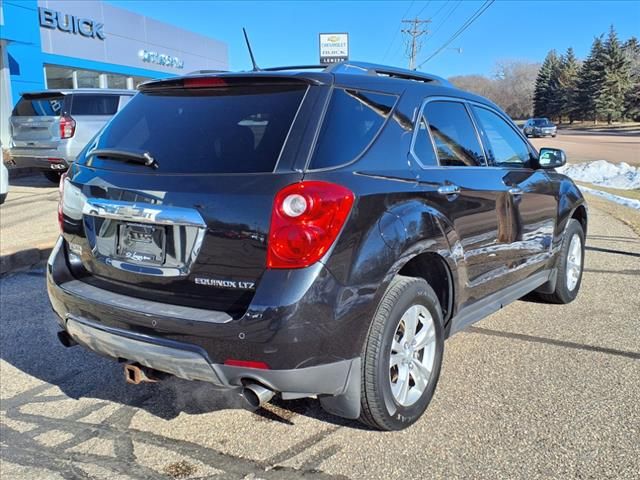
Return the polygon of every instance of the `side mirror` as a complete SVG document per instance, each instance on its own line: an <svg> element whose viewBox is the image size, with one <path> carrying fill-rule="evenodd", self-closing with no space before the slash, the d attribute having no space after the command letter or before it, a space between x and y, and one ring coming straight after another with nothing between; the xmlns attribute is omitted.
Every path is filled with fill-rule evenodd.
<svg viewBox="0 0 640 480"><path fill-rule="evenodd" d="M561 149L542 147L539 153L538 161L540 168L545 169L552 169L560 167L566 164L566 156L565 152Z"/></svg>

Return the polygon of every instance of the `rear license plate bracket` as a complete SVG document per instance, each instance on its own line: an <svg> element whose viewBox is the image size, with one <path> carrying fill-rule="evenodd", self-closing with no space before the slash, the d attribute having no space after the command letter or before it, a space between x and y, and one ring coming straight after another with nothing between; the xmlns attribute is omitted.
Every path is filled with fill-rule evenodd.
<svg viewBox="0 0 640 480"><path fill-rule="evenodd" d="M152 265L160 265L164 263L166 251L166 232L164 226L132 223L120 223L118 226L118 233L116 255L120 258L133 263Z"/></svg>

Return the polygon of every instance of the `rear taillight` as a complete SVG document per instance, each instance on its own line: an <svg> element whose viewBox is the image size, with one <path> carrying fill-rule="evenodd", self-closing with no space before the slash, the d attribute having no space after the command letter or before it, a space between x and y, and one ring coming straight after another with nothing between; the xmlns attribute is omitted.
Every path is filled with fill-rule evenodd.
<svg viewBox="0 0 640 480"><path fill-rule="evenodd" d="M60 118L59 128L60 126L60 138L65 139L73 137L75 133L76 126L76 122L70 115L65 115Z"/></svg>
<svg viewBox="0 0 640 480"><path fill-rule="evenodd" d="M64 231L64 219L63 212L64 194L65 180L67 176L66 172L60 176L59 189L58 215L58 219L59 227L62 234Z"/></svg>
<svg viewBox="0 0 640 480"><path fill-rule="evenodd" d="M303 268L315 263L328 251L340 232L351 210L355 195L348 189L342 186L326 182L316 181L306 181L285 187L276 194L272 211L268 247L267 268Z"/></svg>

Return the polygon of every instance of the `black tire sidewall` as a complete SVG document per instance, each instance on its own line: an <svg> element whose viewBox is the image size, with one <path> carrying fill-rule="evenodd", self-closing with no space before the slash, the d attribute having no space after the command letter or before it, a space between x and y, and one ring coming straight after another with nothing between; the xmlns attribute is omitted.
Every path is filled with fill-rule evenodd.
<svg viewBox="0 0 640 480"><path fill-rule="evenodd" d="M567 227L558 266L558 272L556 290L556 294L563 303L569 303L575 299L580 289L584 270L585 250L585 239L584 232L580 223L576 219L571 219ZM568 289L566 280L567 276L567 263L570 245L572 239L575 235L579 236L581 243L581 248L582 258L580 274L576 285L572 291Z"/></svg>
<svg viewBox="0 0 640 480"><path fill-rule="evenodd" d="M397 300L385 322L380 350L376 360L376 380L377 398L384 402L385 408L381 409L386 415L385 421L393 430L405 428L415 422L425 411L433 396L439 376L442 361L444 344L444 334L440 307L433 291L424 280L416 279L408 285ZM419 401L407 408L396 403L392 393L389 375L389 359L393 337L402 315L413 305L423 305L433 317L436 334L436 347L433 368L427 387ZM395 411L389 412L389 405Z"/></svg>

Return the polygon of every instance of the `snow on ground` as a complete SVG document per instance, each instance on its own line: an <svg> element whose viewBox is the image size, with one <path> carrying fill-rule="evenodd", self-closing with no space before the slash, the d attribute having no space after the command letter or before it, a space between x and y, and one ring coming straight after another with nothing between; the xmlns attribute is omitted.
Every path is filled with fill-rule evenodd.
<svg viewBox="0 0 640 480"><path fill-rule="evenodd" d="M558 169L559 172L568 176L574 180L591 183L602 186L620 189L640 189L640 169L623 162L615 164L604 160L597 161L566 165Z"/></svg>
<svg viewBox="0 0 640 480"><path fill-rule="evenodd" d="M606 192L599 190L579 185L580 190L587 193L598 196L622 205L639 210L640 210L640 200L631 199Z"/></svg>

